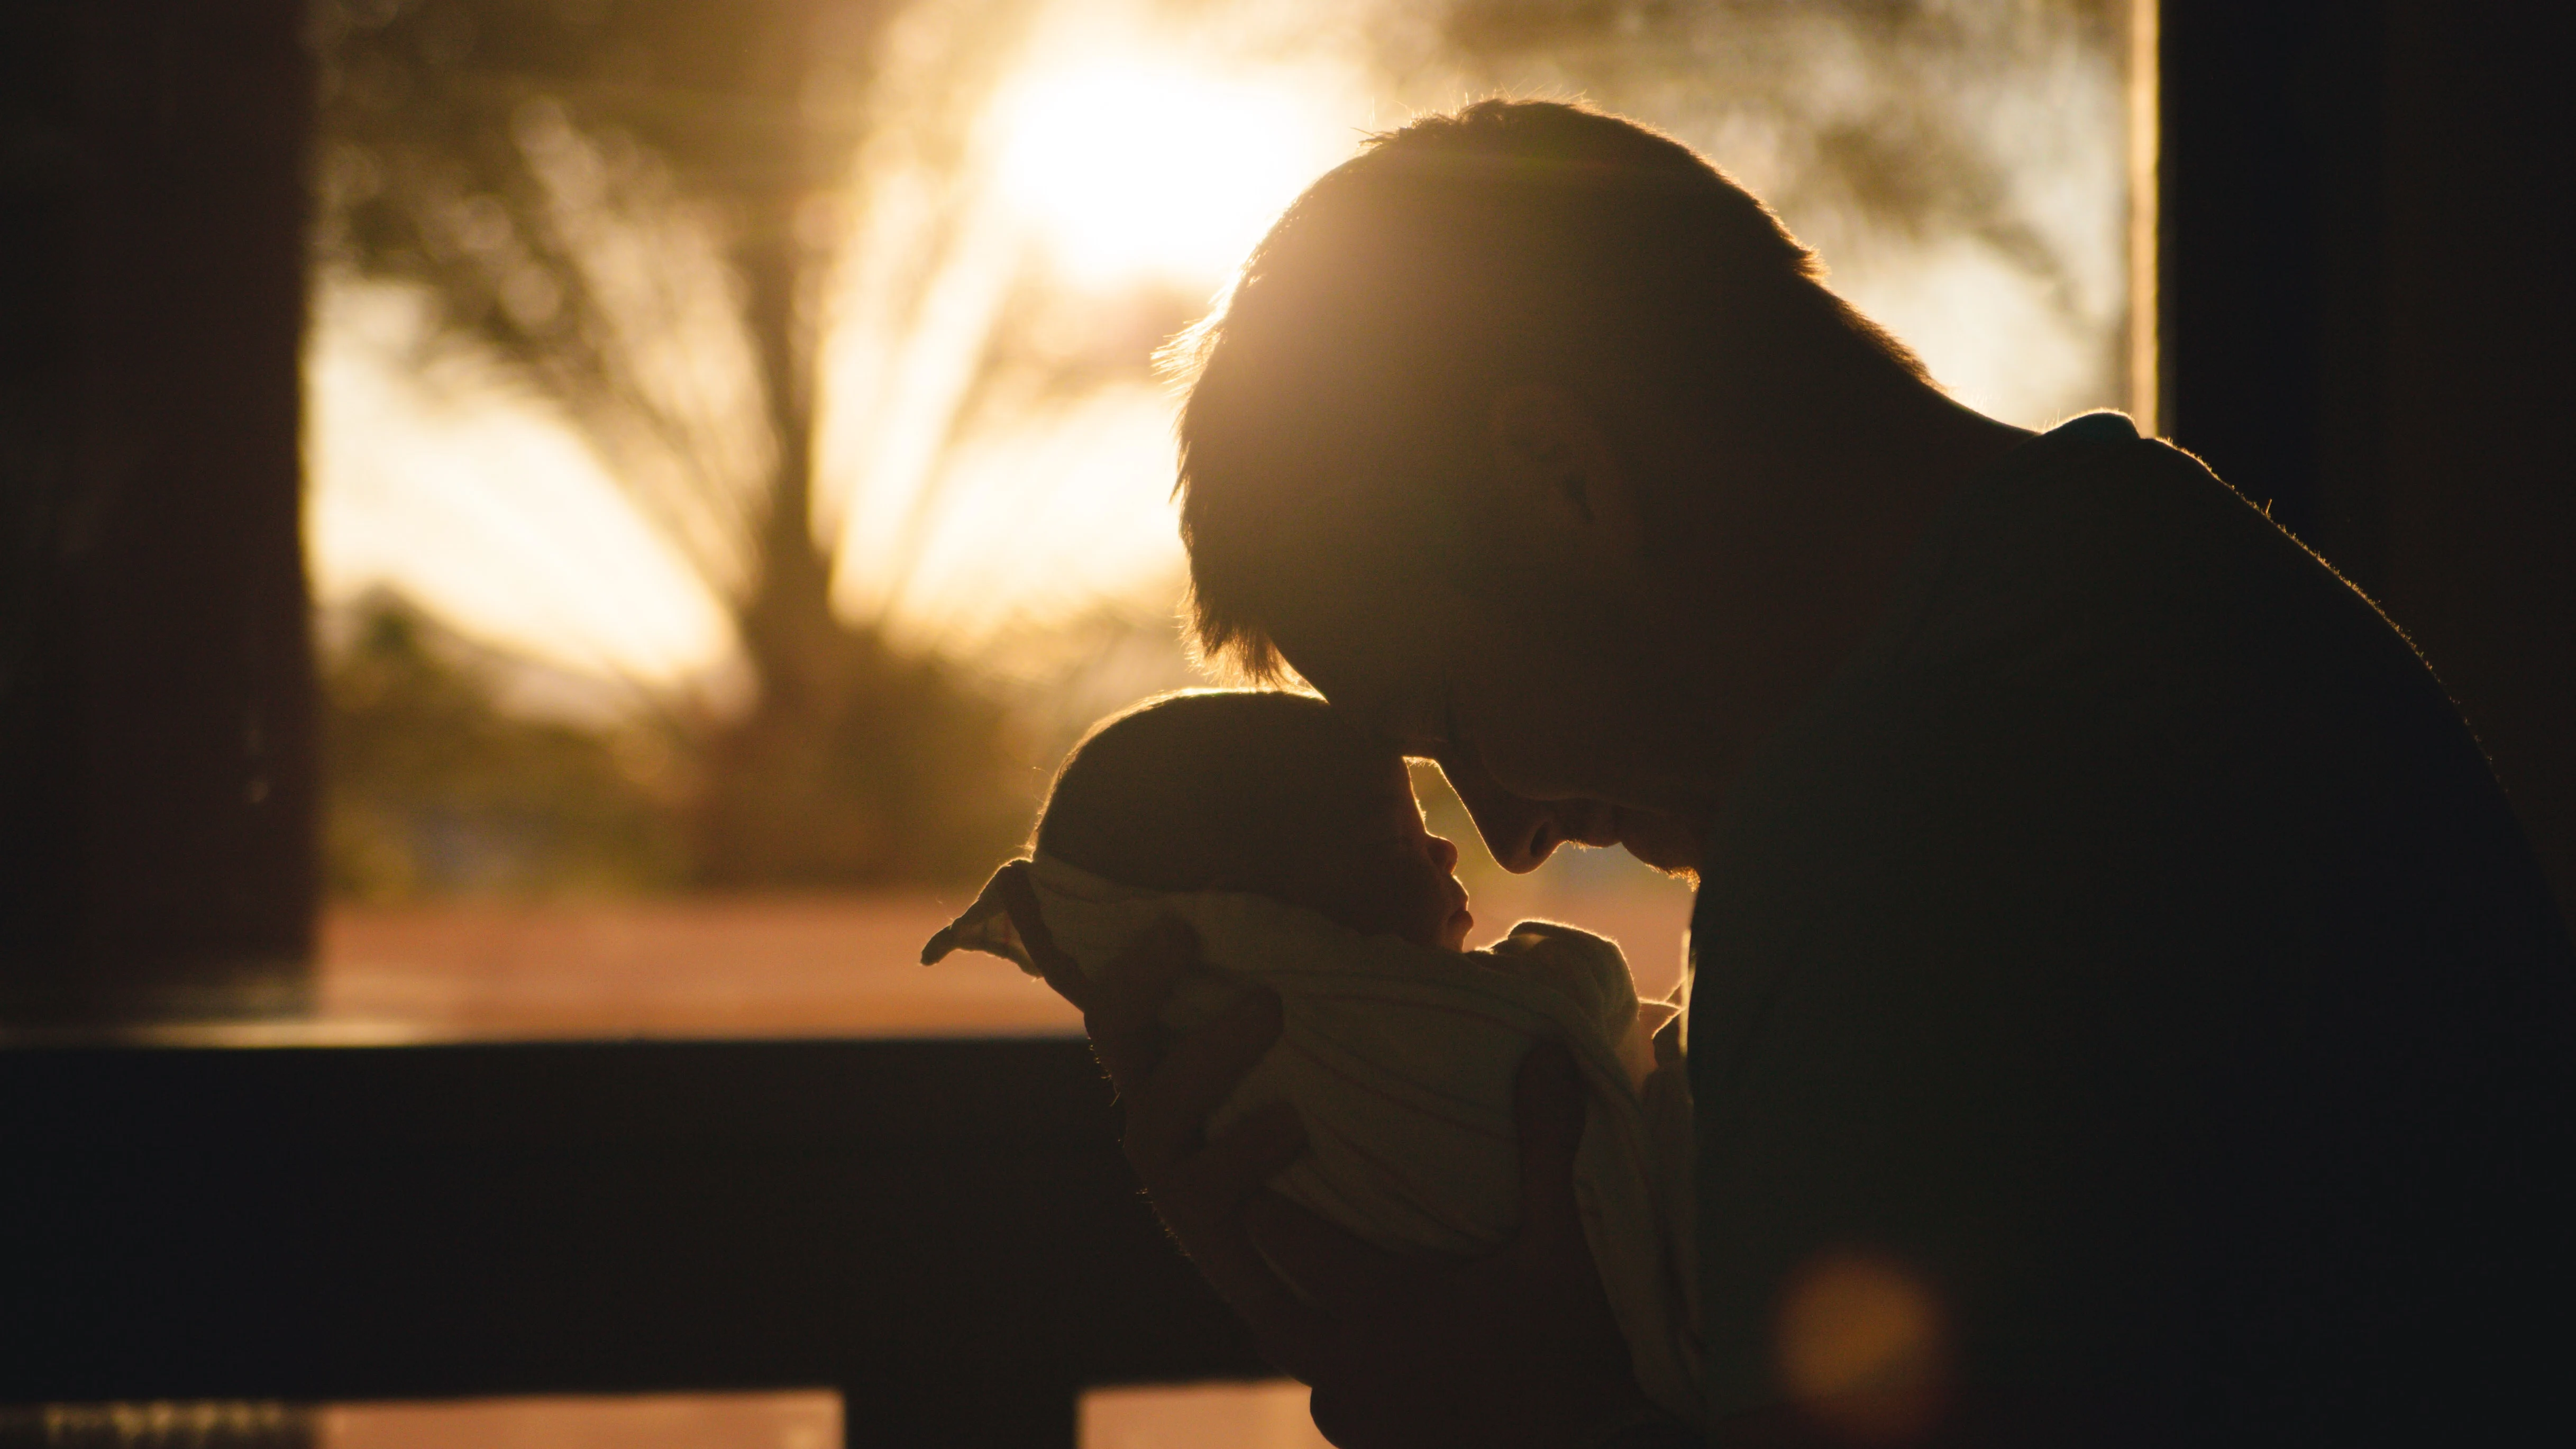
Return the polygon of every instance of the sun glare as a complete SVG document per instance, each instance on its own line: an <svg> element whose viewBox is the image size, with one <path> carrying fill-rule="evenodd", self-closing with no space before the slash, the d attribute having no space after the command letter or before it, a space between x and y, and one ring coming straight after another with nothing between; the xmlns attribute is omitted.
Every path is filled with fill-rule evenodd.
<svg viewBox="0 0 2576 1449"><path fill-rule="evenodd" d="M1042 235L1057 264L1075 280L1100 283L1147 274L1193 283L1219 278L1239 261L1288 201L1332 160L1336 133L1305 93L1283 78L1225 77L1167 60L1120 56L1036 70L1004 97L1001 181L1005 194Z"/></svg>

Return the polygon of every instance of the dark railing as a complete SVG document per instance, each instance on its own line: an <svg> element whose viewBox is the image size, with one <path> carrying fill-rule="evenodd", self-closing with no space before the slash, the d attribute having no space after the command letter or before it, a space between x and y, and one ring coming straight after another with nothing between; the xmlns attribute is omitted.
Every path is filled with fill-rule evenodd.
<svg viewBox="0 0 2576 1449"><path fill-rule="evenodd" d="M250 1049L41 1048L0 1051L0 1402L206 1399L298 1401L837 1386L851 1444L1071 1445L1078 1391L1093 1384L1255 1376L1266 1372L1235 1323L1160 1233L1117 1149L1110 1093L1081 1042L633 1043Z"/></svg>

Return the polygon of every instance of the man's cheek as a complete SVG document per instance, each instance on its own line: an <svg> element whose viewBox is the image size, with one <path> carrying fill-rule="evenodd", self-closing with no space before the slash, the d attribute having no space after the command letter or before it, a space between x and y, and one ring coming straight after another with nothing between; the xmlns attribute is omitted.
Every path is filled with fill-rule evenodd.
<svg viewBox="0 0 2576 1449"><path fill-rule="evenodd" d="M1600 795L1612 782L1601 777L1605 742L1601 719L1584 707L1581 686L1570 683L1566 686L1530 692L1519 698L1509 724L1491 732L1492 743L1483 749L1485 767L1499 785L1524 799L1547 800Z"/></svg>
<svg viewBox="0 0 2576 1449"><path fill-rule="evenodd" d="M1586 793L1579 760L1569 759L1561 741L1542 736L1522 737L1498 751L1487 751L1485 759L1488 772L1501 788L1526 801L1546 802Z"/></svg>

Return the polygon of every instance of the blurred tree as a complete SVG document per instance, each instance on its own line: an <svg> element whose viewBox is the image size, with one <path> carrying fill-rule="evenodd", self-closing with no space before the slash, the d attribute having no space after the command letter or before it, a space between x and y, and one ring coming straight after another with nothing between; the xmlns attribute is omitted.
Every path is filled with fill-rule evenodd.
<svg viewBox="0 0 2576 1449"><path fill-rule="evenodd" d="M334 895L379 903L440 894L530 895L647 890L675 883L682 869L681 845L650 771L651 751L572 724L523 718L500 706L492 662L400 601L380 594L359 605L346 642L326 654L324 681L325 871Z"/></svg>
<svg viewBox="0 0 2576 1449"><path fill-rule="evenodd" d="M2054 367L2066 380L2026 379L2015 394L2062 410L2124 401L2127 312L2125 72L2132 0L1444 0L1427 26L1387 29L1380 65L1397 75L1435 67L1465 88L1576 94L1653 121L1707 151L1756 190L1849 280L1871 268L1961 245L2024 280L2066 342L2062 353L2034 353L2027 327L2018 336L2025 368Z"/></svg>
<svg viewBox="0 0 2576 1449"><path fill-rule="evenodd" d="M1540 77L1686 129L1726 134L1725 121L1750 122L1734 134L1746 149L1792 152L1773 161L1789 191L1765 199L1793 208L1800 200L1852 211L1899 235L1958 228L2033 266L2048 266L2045 244L2029 234L2010 199L2016 165L2053 138L2001 133L1988 91L2018 87L2023 103L2061 101L2121 64L2132 0L1702 0L1448 0L1428 38L1434 52L1473 82L1529 84Z"/></svg>
<svg viewBox="0 0 2576 1449"><path fill-rule="evenodd" d="M747 713L705 716L693 739L692 873L705 883L847 883L942 876L980 868L1024 826L1030 783L1008 715L953 667L895 649L872 622L838 618L831 606L832 558L817 540L813 478L815 303L821 269L844 228L839 207L890 2L837 0L314 0L314 43L323 68L317 153L317 264L323 273L414 283L430 298L446 335L480 345L553 399L593 442L636 504L728 602L756 690Z"/></svg>

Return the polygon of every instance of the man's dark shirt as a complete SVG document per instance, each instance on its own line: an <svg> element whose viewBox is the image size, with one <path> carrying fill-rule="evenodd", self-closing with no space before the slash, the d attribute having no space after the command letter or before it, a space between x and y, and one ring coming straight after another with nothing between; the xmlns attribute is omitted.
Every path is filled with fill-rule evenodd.
<svg viewBox="0 0 2576 1449"><path fill-rule="evenodd" d="M1954 500L1917 550L1895 606L1866 646L1746 773L1710 840L1695 918L1688 1047L1699 1116L1700 1246L1713 1420L1777 1405L1787 1376L1870 1361L1869 1333L1914 1339L1893 1366L1945 1379L1956 1403L2120 1423L2157 1442L2446 1442L2568 1368L2567 1059L2576 1046L2576 976L2562 919L2481 753L2431 672L2369 603L2190 458L2102 413L2028 442ZM1792 1309L1802 1281L1838 1262L1914 1287L1932 1330L1867 1292ZM1780 1342L1781 1325L1857 1314L1838 1350Z"/></svg>

